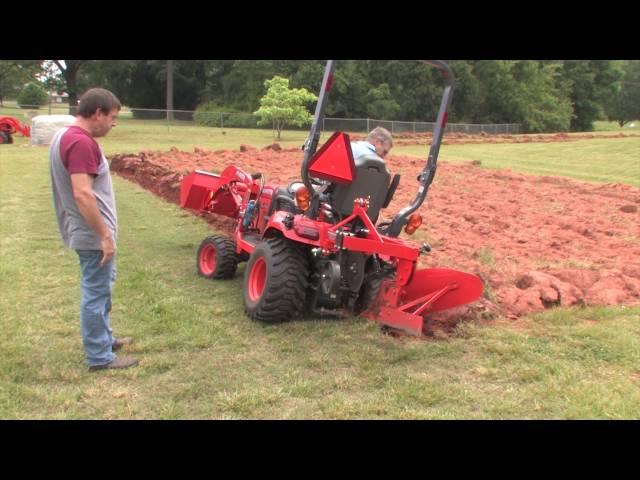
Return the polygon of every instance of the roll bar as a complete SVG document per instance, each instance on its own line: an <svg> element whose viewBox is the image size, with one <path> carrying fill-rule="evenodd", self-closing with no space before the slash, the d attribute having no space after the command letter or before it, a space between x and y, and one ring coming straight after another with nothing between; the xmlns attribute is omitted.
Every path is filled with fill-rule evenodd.
<svg viewBox="0 0 640 480"><path fill-rule="evenodd" d="M436 172L437 161L444 132L448 118L448 110L450 106L453 93L454 77L453 73L448 64L443 61L423 61L441 70L446 81L445 87L432 137L432 141L427 160L427 164L417 179L420 185L417 196L411 204L400 211L393 219L386 233L388 236L397 237L406 223L409 215L418 209L422 204L426 198L428 191Z"/></svg>
<svg viewBox="0 0 640 480"><path fill-rule="evenodd" d="M448 110L452 100L454 80L454 74L446 62L438 60L422 60L423 62L441 70L446 83L439 109L426 165L417 178L420 185L417 195L412 203L398 212L394 217L386 232L388 236L397 237L406 223L409 215L418 209L425 200L430 186L435 175L437 160L444 132L448 118ZM308 168L308 163L316 151L319 142L321 121L328 96L333 80L333 75L335 68L335 60L328 60L326 66L319 96L309 136L304 145L304 158L301 169L301 177L309 192L316 192L309 179Z"/></svg>

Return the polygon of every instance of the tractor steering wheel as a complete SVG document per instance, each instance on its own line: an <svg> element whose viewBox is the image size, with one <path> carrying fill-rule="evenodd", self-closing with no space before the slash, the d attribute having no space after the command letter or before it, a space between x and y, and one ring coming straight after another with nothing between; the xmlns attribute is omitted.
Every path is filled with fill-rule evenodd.
<svg viewBox="0 0 640 480"><path fill-rule="evenodd" d="M260 184L258 192L252 208L252 209L245 214L246 216L248 212L248 217L242 222L248 226L252 223L257 213L259 208L261 195L262 195L265 183L264 175L261 173L255 173L250 175L253 180L260 179Z"/></svg>
<svg viewBox="0 0 640 480"><path fill-rule="evenodd" d="M261 173L255 173L250 175L253 180L260 179L260 185L258 193L256 199L256 204L259 203L264 187L264 183L265 183L264 179L264 175Z"/></svg>

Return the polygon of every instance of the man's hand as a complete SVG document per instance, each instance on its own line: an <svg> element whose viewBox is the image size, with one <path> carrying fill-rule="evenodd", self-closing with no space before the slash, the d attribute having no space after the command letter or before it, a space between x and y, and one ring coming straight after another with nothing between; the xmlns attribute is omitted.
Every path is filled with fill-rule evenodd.
<svg viewBox="0 0 640 480"><path fill-rule="evenodd" d="M100 265L102 267L107 263L114 257L115 253L115 245L112 237L110 233L109 235L101 239L101 244L103 255Z"/></svg>

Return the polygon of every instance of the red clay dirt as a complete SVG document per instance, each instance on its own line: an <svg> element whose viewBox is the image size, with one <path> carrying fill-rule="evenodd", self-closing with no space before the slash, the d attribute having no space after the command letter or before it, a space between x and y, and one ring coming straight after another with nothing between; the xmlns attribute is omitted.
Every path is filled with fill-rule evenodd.
<svg viewBox="0 0 640 480"><path fill-rule="evenodd" d="M503 170L484 169L472 162L451 164L441 160L427 199L420 210L425 221L414 240L429 242L433 248L432 253L422 257L421 266L454 268L478 274L485 284L485 297L474 305L433 317L430 329L446 329L463 318L503 315L511 319L557 306L590 305L640 305L640 189L624 184L593 184L560 177L534 176ZM249 173L264 172L268 184L285 185L300 178L301 148L282 148L277 143L261 149L242 144L238 151L195 148L193 153L179 151L174 147L168 152L143 151L137 154L119 154L111 157L111 169L122 177L135 182L170 202L178 203L181 178L195 168L218 173L230 165L237 165ZM422 159L391 154L386 158L391 174L400 173L402 178L394 199L380 219L390 217L415 198L417 187L416 177L425 165ZM231 233L235 225L233 220L211 215L204 215L215 229Z"/></svg>
<svg viewBox="0 0 640 480"><path fill-rule="evenodd" d="M485 133L479 134L451 133L447 133L443 139L442 144L446 145L461 144L532 143L543 143L566 142L577 141L587 139L613 139L631 137L639 137L640 135L632 133L621 133L601 134L582 133L530 134L524 134L520 135L512 134L502 134L490 135ZM398 133L394 135L394 145L411 145L422 144L426 145L431 143L431 133ZM364 135L355 134L351 136L352 140L357 140L364 139Z"/></svg>

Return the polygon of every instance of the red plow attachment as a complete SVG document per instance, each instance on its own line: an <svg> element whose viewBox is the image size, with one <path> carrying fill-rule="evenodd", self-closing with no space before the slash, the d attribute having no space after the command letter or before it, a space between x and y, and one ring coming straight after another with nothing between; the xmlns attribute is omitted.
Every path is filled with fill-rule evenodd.
<svg viewBox="0 0 640 480"><path fill-rule="evenodd" d="M483 287L480 278L474 275L449 269L434 268L415 271L409 283L403 286L391 281L387 281L382 284L380 293L374 305L364 315L373 321L415 335L422 335L426 315L460 306L475 301L482 295Z"/></svg>

